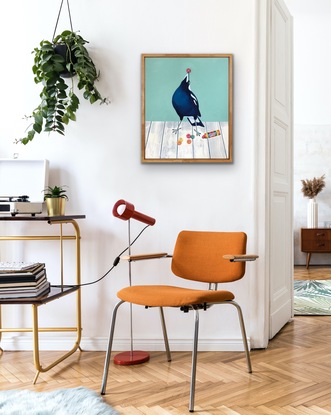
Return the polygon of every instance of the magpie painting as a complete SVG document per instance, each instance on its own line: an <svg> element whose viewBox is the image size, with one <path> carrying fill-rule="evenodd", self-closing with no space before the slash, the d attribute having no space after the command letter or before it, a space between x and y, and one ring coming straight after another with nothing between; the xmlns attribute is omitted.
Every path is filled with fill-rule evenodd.
<svg viewBox="0 0 331 415"><path fill-rule="evenodd" d="M195 94L191 91L190 86L190 78L189 78L191 70L189 67L186 71L187 73L185 77L182 81L179 86L175 91L172 97L172 104L175 110L178 115L180 120L179 120L177 128L172 131L176 134L179 130L183 119L185 116L193 127L194 126L197 133L200 134L197 130L197 126L205 127L200 118L201 114L199 108L199 104L198 99Z"/></svg>

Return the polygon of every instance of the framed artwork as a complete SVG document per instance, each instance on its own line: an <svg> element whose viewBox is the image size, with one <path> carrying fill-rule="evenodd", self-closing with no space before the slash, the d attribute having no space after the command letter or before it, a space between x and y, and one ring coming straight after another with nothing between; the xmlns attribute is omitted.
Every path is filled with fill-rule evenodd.
<svg viewBox="0 0 331 415"><path fill-rule="evenodd" d="M232 163L232 120L233 56L229 54L142 54L142 163Z"/></svg>

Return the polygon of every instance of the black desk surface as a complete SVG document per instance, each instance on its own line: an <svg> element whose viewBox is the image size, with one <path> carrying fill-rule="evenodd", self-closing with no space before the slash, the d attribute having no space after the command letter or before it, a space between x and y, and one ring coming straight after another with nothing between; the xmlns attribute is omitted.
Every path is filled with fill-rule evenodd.
<svg viewBox="0 0 331 415"><path fill-rule="evenodd" d="M40 215L36 214L35 216L24 214L26 215L18 214L14 216L10 214L9 214L7 215L1 215L0 217L0 221L45 221L49 222L54 221L63 221L68 220L83 219L87 216L83 215L76 215L54 216L48 216Z"/></svg>

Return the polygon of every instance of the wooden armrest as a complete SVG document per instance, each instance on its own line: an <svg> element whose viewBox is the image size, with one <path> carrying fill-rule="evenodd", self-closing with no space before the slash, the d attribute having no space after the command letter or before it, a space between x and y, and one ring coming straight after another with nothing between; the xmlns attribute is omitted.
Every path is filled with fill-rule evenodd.
<svg viewBox="0 0 331 415"><path fill-rule="evenodd" d="M250 254L244 254L240 255L223 255L223 258L226 259L230 260L230 262L240 262L251 261L255 261L258 257L258 255Z"/></svg>
<svg viewBox="0 0 331 415"><path fill-rule="evenodd" d="M169 257L168 253L162 252L161 253L157 253L145 254L132 255L122 256L121 259L131 261L137 261L142 260L153 259Z"/></svg>

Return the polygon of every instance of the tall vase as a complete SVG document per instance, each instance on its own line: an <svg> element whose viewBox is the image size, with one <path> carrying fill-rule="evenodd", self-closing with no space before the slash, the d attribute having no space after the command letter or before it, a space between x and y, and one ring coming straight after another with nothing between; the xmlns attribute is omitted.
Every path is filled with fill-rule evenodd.
<svg viewBox="0 0 331 415"><path fill-rule="evenodd" d="M315 199L316 198L311 198L310 200L309 198L307 209L307 228L317 228L318 226L318 204Z"/></svg>

